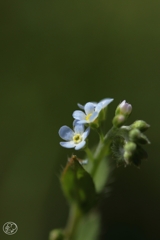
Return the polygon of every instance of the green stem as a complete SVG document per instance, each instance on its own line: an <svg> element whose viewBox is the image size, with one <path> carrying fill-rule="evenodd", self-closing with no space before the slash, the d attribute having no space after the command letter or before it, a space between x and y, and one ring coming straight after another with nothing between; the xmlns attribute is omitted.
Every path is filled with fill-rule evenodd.
<svg viewBox="0 0 160 240"><path fill-rule="evenodd" d="M100 142L94 155L94 162L91 172L92 177L94 177L96 173L96 171L102 159L106 156L110 154L110 145L112 141L113 138L117 132L117 128L116 130L113 126L105 136L103 142L100 141Z"/></svg>
<svg viewBox="0 0 160 240"><path fill-rule="evenodd" d="M94 157L93 159L93 154L92 153L88 147L87 148L86 146L85 151L87 155L88 160L92 161L93 163Z"/></svg>
<svg viewBox="0 0 160 240"><path fill-rule="evenodd" d="M75 231L77 226L82 214L80 210L76 204L73 204L72 206L71 204L69 216L66 228L65 229L65 233L66 237L65 240L72 240L74 236Z"/></svg>

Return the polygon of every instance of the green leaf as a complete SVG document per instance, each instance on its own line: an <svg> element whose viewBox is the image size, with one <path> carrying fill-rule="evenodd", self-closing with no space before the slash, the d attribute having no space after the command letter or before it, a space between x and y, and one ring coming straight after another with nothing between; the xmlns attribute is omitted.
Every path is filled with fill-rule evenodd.
<svg viewBox="0 0 160 240"><path fill-rule="evenodd" d="M75 155L73 155L69 160L69 161L61 175L61 183L63 191L66 197L71 204L76 203L83 212L87 212L95 205L96 201L96 195L95 186L91 176L90 175L82 166Z"/></svg>

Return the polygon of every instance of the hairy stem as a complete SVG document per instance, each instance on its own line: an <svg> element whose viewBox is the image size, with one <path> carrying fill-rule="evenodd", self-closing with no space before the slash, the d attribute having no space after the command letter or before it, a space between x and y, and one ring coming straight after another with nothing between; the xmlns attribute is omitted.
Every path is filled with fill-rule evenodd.
<svg viewBox="0 0 160 240"><path fill-rule="evenodd" d="M92 177L94 177L101 161L104 157L110 154L110 145L112 141L112 140L117 132L118 129L116 128L111 128L107 134L105 136L102 143L101 139L100 138L100 142L96 150L94 156L92 153L87 147L85 150L89 160L92 161L92 168L90 174L91 172ZM66 239L64 240L71 240L74 238L74 234L79 221L83 216L82 212L80 210L77 205L72 205L70 208L70 212L68 222L65 231L66 235Z"/></svg>

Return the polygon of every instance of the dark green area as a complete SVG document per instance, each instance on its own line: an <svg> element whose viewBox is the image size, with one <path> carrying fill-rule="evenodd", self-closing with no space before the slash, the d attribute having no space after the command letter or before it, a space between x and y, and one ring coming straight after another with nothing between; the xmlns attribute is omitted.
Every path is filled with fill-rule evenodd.
<svg viewBox="0 0 160 240"><path fill-rule="evenodd" d="M119 239L109 231L116 231L122 223L124 231L119 231L124 238L125 226L132 226L131 230L138 229L151 240L160 238L159 227L160 177L159 144L158 144L160 116L159 112L160 96L160 1L112 1L96 0L83 1L52 1L31 1L23 0L11 1L6 0L0 2L0 60L0 163L0 186L1 190L0 205L1 211L0 228L6 221L13 221L18 225L19 229L15 235L9 236L0 231L1 239L31 240L46 240L51 229L64 227L68 211L68 206L60 189L59 178L62 168L66 164L67 158L74 151L65 149L59 146L58 130L63 125L72 126L72 112L77 109L76 103L84 104L88 101L98 101L106 97L110 97L116 99L109 105L108 122L110 128L115 109L121 100L126 100L133 105L133 112L128 122L131 123L135 120L142 119L148 122L152 126L147 134L152 144L146 148L150 158L147 162L143 162L140 171L133 167L115 169L115 181L112 185L111 197L105 199L102 204L103 220L103 234L109 230L108 240Z"/></svg>

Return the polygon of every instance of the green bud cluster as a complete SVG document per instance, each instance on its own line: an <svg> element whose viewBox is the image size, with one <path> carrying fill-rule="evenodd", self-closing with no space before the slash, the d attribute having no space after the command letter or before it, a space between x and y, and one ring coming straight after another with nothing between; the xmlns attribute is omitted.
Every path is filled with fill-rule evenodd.
<svg viewBox="0 0 160 240"><path fill-rule="evenodd" d="M113 155L113 156L116 160L118 166L122 165L126 166L132 164L137 165L135 166L140 167L142 159L147 159L148 156L146 152L141 146L141 144L150 144L150 142L144 133L150 126L149 124L142 120L138 120L129 126L121 126L120 128L120 120L117 125L116 136L113 140L113 142L111 148ZM121 115L117 115L116 117L115 115L115 119L119 119L117 118ZM120 109L116 110L119 111L119 110Z"/></svg>
<svg viewBox="0 0 160 240"><path fill-rule="evenodd" d="M150 144L150 142L146 136L141 132L143 132L149 128L149 126L146 122L139 120L137 121L136 121L131 125L127 127L127 126L122 127L123 130L124 128L127 132L128 130L128 141L125 143L124 148L124 152L123 156L125 163L125 165L131 164L132 163L138 167L140 167L141 161L142 159L146 159L147 158L147 154L144 149L139 145L142 144Z"/></svg>

